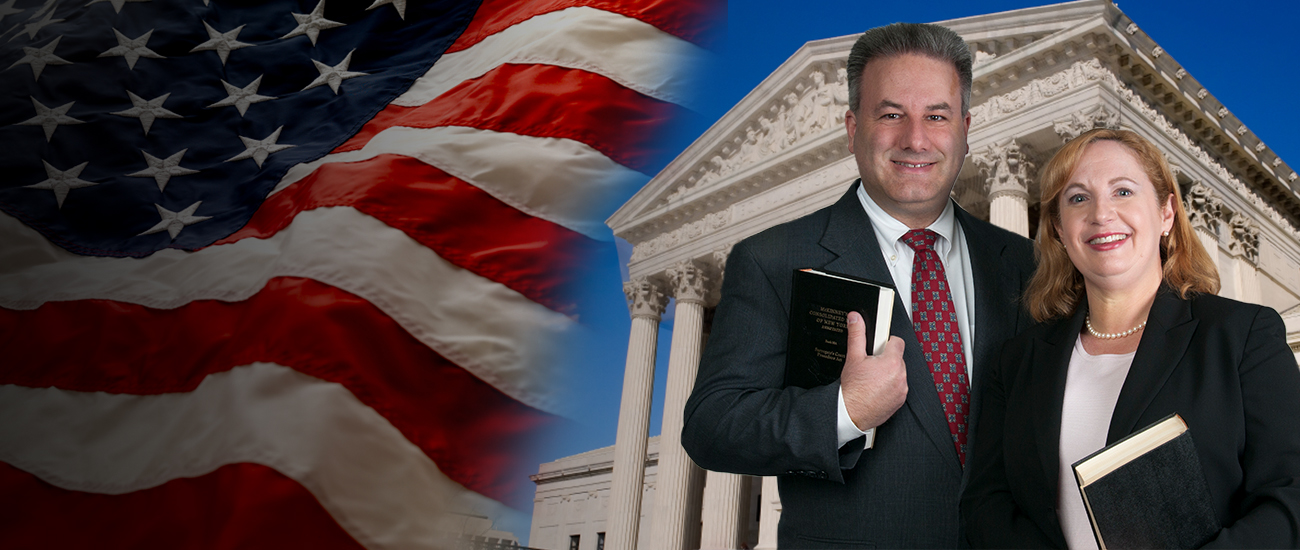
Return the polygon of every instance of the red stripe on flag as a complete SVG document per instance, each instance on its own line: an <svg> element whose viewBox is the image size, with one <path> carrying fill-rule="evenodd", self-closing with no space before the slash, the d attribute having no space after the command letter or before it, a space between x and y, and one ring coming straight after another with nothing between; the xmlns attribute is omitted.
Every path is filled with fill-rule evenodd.
<svg viewBox="0 0 1300 550"><path fill-rule="evenodd" d="M471 23L446 52L451 53L466 49L493 35L533 17L573 7L584 6L619 14L646 22L668 33L705 47L711 47L718 38L725 22L726 0L483 0Z"/></svg>
<svg viewBox="0 0 1300 550"><path fill-rule="evenodd" d="M7 548L85 548L108 549L151 548L201 548L224 549L267 548L364 548L350 537L302 485L266 466L244 463L227 465L201 477L176 479L156 487L119 495L88 493L60 488L0 461L0 491L6 503L0 516L0 532Z"/></svg>
<svg viewBox="0 0 1300 550"><path fill-rule="evenodd" d="M309 279L276 277L259 293L240 303L200 300L169 311L104 300L48 303L33 311L0 310L0 350L9 366L0 370L0 384L141 395L193 391L207 375L256 362L273 362L342 386L376 411L429 456L449 478L476 492L521 508L532 499L533 486L524 474L535 468L534 445L562 420L520 403L425 346L377 308L360 297ZM95 331L77 332L62 329L73 324L98 327Z"/></svg>
<svg viewBox="0 0 1300 550"><path fill-rule="evenodd" d="M417 108L389 105L334 152L358 150L379 132L394 126L425 128L444 126L464 126L538 137L566 138L587 144L622 165L650 174L656 172L667 152L660 135L668 122L685 118L689 112L680 106L645 96L601 75L580 70L544 65L506 64L495 68L481 77L463 82L433 101Z"/></svg>
<svg viewBox="0 0 1300 550"><path fill-rule="evenodd" d="M601 249L601 243L563 227L518 211L479 189L417 159L389 154L358 162L325 164L302 180L269 197L241 230L213 244L227 244L246 238L267 238L290 224L298 212L330 206L351 206L400 230L455 265L502 284L555 311L571 315L576 307L570 297L572 287L587 275L583 263Z"/></svg>

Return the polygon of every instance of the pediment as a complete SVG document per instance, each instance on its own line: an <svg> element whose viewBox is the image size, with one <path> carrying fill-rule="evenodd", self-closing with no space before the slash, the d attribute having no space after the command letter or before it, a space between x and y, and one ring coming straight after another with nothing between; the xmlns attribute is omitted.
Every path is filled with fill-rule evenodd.
<svg viewBox="0 0 1300 550"><path fill-rule="evenodd" d="M847 75L845 67L846 53L856 36L809 41L657 175L606 222L619 234L632 241L642 234L660 229L666 223L678 225L691 222L705 214L691 215L704 207L712 212L730 205L740 194L751 195L849 156L843 123L848 100Z"/></svg>

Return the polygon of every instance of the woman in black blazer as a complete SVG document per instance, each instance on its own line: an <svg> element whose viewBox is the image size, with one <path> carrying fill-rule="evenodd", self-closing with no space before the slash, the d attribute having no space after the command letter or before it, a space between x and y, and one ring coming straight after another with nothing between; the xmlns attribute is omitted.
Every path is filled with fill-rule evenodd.
<svg viewBox="0 0 1300 550"><path fill-rule="evenodd" d="M1221 530L1205 547L1300 547L1300 370L1285 340L1284 325L1275 310L1218 297L1218 273L1190 227L1173 177L1160 152L1134 132L1099 129L1084 134L1064 146L1045 166L1042 185L1042 215L1037 243L1040 266L1026 293L1025 302L1038 324L1010 341L978 383L983 386L979 417L972 440L971 478L960 503L970 543L978 548L1047 547L1097 548L1070 464L1172 413L1180 414L1190 427Z"/></svg>

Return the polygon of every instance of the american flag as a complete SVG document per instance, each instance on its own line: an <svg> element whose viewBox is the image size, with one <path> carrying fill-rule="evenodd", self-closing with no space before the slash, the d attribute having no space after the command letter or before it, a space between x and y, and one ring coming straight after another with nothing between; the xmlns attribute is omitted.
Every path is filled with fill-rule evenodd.
<svg viewBox="0 0 1300 550"><path fill-rule="evenodd" d="M0 547L428 547L445 540L438 519L450 511L495 516L530 507L536 444L565 420L560 346L582 327L578 295L587 260L609 250L602 218L662 165L664 127L689 113L690 73L719 27L722 2L679 0L290 1L152 0L2 0L0 9L0 417Z"/></svg>

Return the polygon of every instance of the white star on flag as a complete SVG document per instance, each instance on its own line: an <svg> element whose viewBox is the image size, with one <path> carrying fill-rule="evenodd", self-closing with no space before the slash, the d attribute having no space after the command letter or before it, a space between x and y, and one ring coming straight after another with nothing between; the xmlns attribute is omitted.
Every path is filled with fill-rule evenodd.
<svg viewBox="0 0 1300 550"><path fill-rule="evenodd" d="M26 25L23 32L28 34L29 40L34 38L44 27L65 21L62 19L52 19L53 13L53 4L51 3L47 8L43 7L42 9L48 9L43 18L35 22Z"/></svg>
<svg viewBox="0 0 1300 550"><path fill-rule="evenodd" d="M25 10L12 8L17 0L9 0L0 5L0 20L9 15L20 13Z"/></svg>
<svg viewBox="0 0 1300 550"><path fill-rule="evenodd" d="M98 183L83 180L79 178L80 174L89 163L85 162L64 171L56 169L46 161L43 161L47 175L47 179L36 184L25 186L27 188L49 190L54 192L58 206L61 210L62 204L71 189L75 189L98 185Z"/></svg>
<svg viewBox="0 0 1300 550"><path fill-rule="evenodd" d="M105 2L110 2L114 8L116 13L120 13L121 10L126 2L148 2L151 0L91 0L87 5L92 5L96 3Z"/></svg>
<svg viewBox="0 0 1300 550"><path fill-rule="evenodd" d="M303 89L303 91L322 85L328 84L336 95L343 80L367 75L369 73L348 71L348 67L352 53L351 50L340 63L332 67L317 60L312 60L320 74L320 75Z"/></svg>
<svg viewBox="0 0 1300 550"><path fill-rule="evenodd" d="M399 17L404 20L404 15L406 4L406 0L375 0L372 5L367 8L367 11L372 10L383 5L390 4L394 6L399 14Z"/></svg>
<svg viewBox="0 0 1300 550"><path fill-rule="evenodd" d="M298 27L280 38L285 39L301 35L307 35L314 46L317 42L320 31L322 30L344 26L344 24L329 20L324 17L323 13L325 1L321 0L313 10L308 14L291 13L298 23Z"/></svg>
<svg viewBox="0 0 1300 550"><path fill-rule="evenodd" d="M241 25L224 33L217 31L205 21L203 23L209 36L208 40L192 48L189 53L204 51L217 51L223 66L226 63L229 53L234 50L252 46L253 44L238 41L237 37L245 25Z"/></svg>
<svg viewBox="0 0 1300 550"><path fill-rule="evenodd" d="M242 118L251 104L276 99L275 97L260 95L256 93L260 84L262 77L261 75L249 84L242 88L233 85L223 80L221 82L228 93L228 97L212 104L207 106L207 108L214 108L228 106L235 106Z"/></svg>
<svg viewBox="0 0 1300 550"><path fill-rule="evenodd" d="M172 176L180 176L198 173L200 171L180 167L179 162L188 149L187 147L164 159L157 158L142 150L141 151L149 168L126 175L134 177L154 177L160 191L164 191L167 184Z"/></svg>
<svg viewBox="0 0 1300 550"><path fill-rule="evenodd" d="M269 154L277 152L295 146L290 144L278 144L276 143L284 126L281 126L266 138L259 140L241 136L240 137L247 149L224 162L229 162L252 158L257 164L260 169Z"/></svg>
<svg viewBox="0 0 1300 550"><path fill-rule="evenodd" d="M57 56L53 53L62 36L59 36L45 46L39 48L23 47L23 50L26 55L14 63L9 68L25 63L30 65L34 75L34 79L38 80L41 73L47 65L67 65L72 63Z"/></svg>
<svg viewBox="0 0 1300 550"><path fill-rule="evenodd" d="M170 95L169 93L147 101L128 90L127 92L134 107L126 110L109 113L121 116L139 118L142 124L146 136L154 120L159 118L168 119L178 119L183 117L162 107L163 104Z"/></svg>
<svg viewBox="0 0 1300 550"><path fill-rule="evenodd" d="M81 124L85 122L66 115L68 111L75 102L70 102L61 106L52 108L43 105L33 97L30 97L37 114L32 118L16 124L20 125L41 126L44 130L45 136L48 142L59 124Z"/></svg>
<svg viewBox="0 0 1300 550"><path fill-rule="evenodd" d="M135 64L140 57L155 59L163 59L164 57L145 47L152 33L153 29L134 39L128 38L117 29L113 29L119 45L101 53L98 57L120 56L125 58L129 69L133 70Z"/></svg>
<svg viewBox="0 0 1300 550"><path fill-rule="evenodd" d="M193 214L203 201L198 201L178 212L173 212L155 203L156 207L161 218L159 222L149 229L135 236L141 236L160 232L166 230L174 241L184 227L198 223L211 218L211 216L197 216Z"/></svg>

